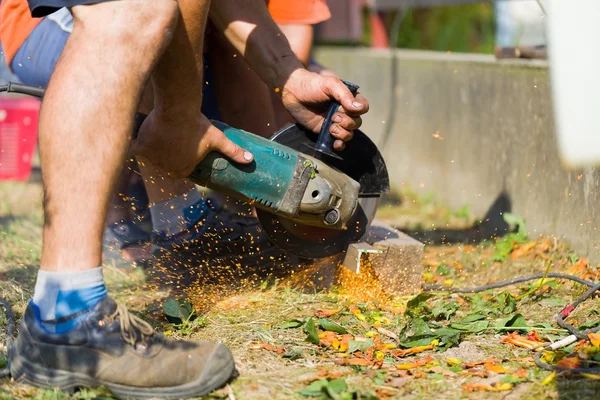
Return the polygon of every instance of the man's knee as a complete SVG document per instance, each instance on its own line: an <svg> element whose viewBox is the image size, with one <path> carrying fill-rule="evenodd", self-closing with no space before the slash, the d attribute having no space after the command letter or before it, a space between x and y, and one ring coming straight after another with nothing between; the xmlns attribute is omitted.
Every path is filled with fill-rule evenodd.
<svg viewBox="0 0 600 400"><path fill-rule="evenodd" d="M74 33L81 27L80 32L87 32L100 40L105 40L122 44L128 44L157 47L163 45L168 42L176 25L179 14L178 4L176 0L125 0L121 1L111 1L103 2L92 5L73 6L72 11L74 18Z"/></svg>

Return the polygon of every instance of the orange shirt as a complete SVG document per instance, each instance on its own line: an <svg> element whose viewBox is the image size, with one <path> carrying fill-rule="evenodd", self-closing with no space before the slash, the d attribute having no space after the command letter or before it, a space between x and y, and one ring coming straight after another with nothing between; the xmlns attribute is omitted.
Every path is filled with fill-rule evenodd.
<svg viewBox="0 0 600 400"><path fill-rule="evenodd" d="M267 0L268 8L275 22L284 25L288 24L307 25L313 25L328 20L331 16L329 8L324 0Z"/></svg>
<svg viewBox="0 0 600 400"><path fill-rule="evenodd" d="M27 1L25 0L0 0L0 41L7 62L9 66L15 54L35 27L41 22L42 18L32 18L30 12ZM268 8L274 20L279 24L315 24L325 21L331 17L330 12L325 0L266 0L268 4Z"/></svg>
<svg viewBox="0 0 600 400"><path fill-rule="evenodd" d="M15 54L35 27L43 20L39 18L32 18L30 12L28 4L26 0L0 0L0 41L7 62L9 66Z"/></svg>

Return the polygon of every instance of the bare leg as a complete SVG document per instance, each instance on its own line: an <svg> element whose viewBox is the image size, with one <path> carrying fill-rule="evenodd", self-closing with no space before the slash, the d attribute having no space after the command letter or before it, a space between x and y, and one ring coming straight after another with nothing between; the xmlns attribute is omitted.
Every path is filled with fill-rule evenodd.
<svg viewBox="0 0 600 400"><path fill-rule="evenodd" d="M52 77L42 106L40 118L40 142L42 169L45 188L45 209L44 242L40 269L50 271L72 271L92 268L101 264L101 244L107 205L123 162L133 124L133 117L145 84L155 63L168 41L166 33L175 20L176 2L155 0L150 4L142 0L130 0L75 7L72 10L75 20L73 32ZM106 59L115 60L107 64Z"/></svg>
<svg viewBox="0 0 600 400"><path fill-rule="evenodd" d="M146 160L138 162L138 167L146 188L149 200L151 204L160 203L189 192L195 185L191 182L184 179L173 178L169 174L164 172ZM154 99L152 85L148 84L145 89L138 109L138 112L148 115L154 107Z"/></svg>

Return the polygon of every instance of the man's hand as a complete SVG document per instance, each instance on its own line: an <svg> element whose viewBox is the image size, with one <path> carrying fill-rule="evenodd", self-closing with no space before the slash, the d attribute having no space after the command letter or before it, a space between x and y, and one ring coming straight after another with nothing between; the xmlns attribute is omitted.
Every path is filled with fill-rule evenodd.
<svg viewBox="0 0 600 400"><path fill-rule="evenodd" d="M334 148L341 151L344 147L344 142L349 141L353 135L352 131L359 128L362 123L361 115L367 112L369 108L366 98L359 93L355 98L348 88L337 77L320 75L298 68L290 75L282 90L282 100L285 107L298 122L317 133L320 131L329 102L334 100L340 103L339 111L332 118L333 123L329 132L337 139L334 143Z"/></svg>
<svg viewBox="0 0 600 400"><path fill-rule="evenodd" d="M211 151L217 151L233 161L242 164L247 164L253 161L253 155L231 141L202 114L192 117L180 115L162 114L155 109L149 115L141 126L139 134L132 147L133 152L141 161L145 160L177 178L184 178L189 176L199 162L203 160Z"/></svg>

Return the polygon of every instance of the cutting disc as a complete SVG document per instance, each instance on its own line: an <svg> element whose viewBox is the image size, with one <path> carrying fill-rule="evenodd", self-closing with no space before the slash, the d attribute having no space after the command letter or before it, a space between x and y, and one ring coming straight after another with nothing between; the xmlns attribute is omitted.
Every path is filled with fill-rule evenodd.
<svg viewBox="0 0 600 400"><path fill-rule="evenodd" d="M323 162L354 179L360 184L359 203L356 212L343 230L323 228L301 224L287 218L279 216L257 209L257 216L263 228L275 245L284 250L303 258L321 258L331 256L345 251L349 244L357 241L365 234L375 215L381 194L389 192L389 177L385 163L375 144L361 130L355 130L353 139L346 143L344 150L336 152L339 158L329 157L325 155L320 157ZM293 149L311 156L315 155L314 146L318 136L298 125L290 125L275 134L271 140L285 145Z"/></svg>

